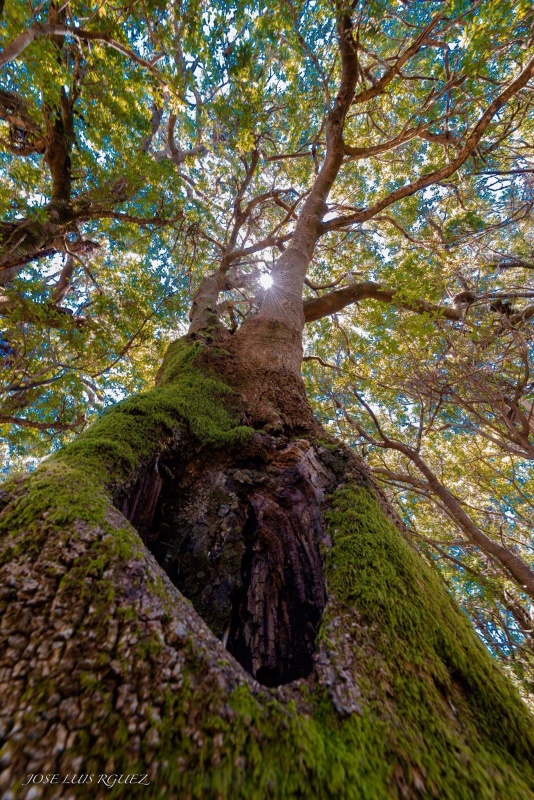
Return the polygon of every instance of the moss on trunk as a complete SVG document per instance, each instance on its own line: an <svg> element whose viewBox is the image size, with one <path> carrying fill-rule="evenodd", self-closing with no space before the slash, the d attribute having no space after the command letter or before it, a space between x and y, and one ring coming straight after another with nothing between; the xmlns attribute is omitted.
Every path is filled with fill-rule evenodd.
<svg viewBox="0 0 534 800"><path fill-rule="evenodd" d="M118 782L111 790L97 783L99 775L148 774L149 786L139 790L147 798L344 798L365 799L430 797L485 800L534 798L534 735L531 716L479 642L468 621L435 575L417 556L382 510L362 472L331 496L323 543L328 600L321 624L311 676L279 688L263 689L237 664L154 560L133 528L112 503L161 452L172 446L185 458L193 451L207 463L217 451L242 457L254 433L238 423L238 398L216 371L227 356L187 339L170 348L157 389L117 405L75 442L47 461L33 475L12 479L2 488L0 597L4 648L0 657L0 691L5 701L1 716L1 787L6 797L130 797L133 787ZM28 774L93 775L92 781L77 786L21 786ZM300 442L300 450L333 465L337 457L315 443ZM337 482L342 483L343 458L339 457Z"/></svg>
<svg viewBox="0 0 534 800"><path fill-rule="evenodd" d="M50 458L30 476L9 478L0 491L0 509L4 508L0 524L0 534L10 539L25 531L21 546L40 547L43 536L81 519L88 523L103 524L111 496L116 496L133 483L141 468L153 462L166 447L182 438L217 447L237 446L251 436L251 429L239 424L232 410L233 390L215 374L218 356L203 343L184 338L170 345L160 372L158 385L152 390L127 399L113 406L82 435Z"/></svg>

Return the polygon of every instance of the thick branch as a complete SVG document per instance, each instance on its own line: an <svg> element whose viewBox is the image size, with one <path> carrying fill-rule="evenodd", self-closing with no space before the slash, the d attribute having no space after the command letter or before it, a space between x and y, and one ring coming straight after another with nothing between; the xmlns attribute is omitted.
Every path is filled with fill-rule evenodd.
<svg viewBox="0 0 534 800"><path fill-rule="evenodd" d="M155 103L152 105L151 122L151 126L150 133L145 137L143 139L141 143L141 150L144 154L149 151L151 144L159 129L163 115L163 107L158 107Z"/></svg>
<svg viewBox="0 0 534 800"><path fill-rule="evenodd" d="M183 150L176 144L175 137L175 130L177 118L175 114L171 113L168 120L167 127L167 148L154 154L155 161L160 161L169 158L176 166L180 167L186 160L189 156L203 155L207 152L207 148L203 144L199 144L187 150ZM155 125L153 116L153 127Z"/></svg>
<svg viewBox="0 0 534 800"><path fill-rule="evenodd" d="M357 47L352 30L352 21L345 11L339 11L337 22L338 45L341 57L341 79L338 93L328 115L326 126L326 155L301 212L290 245L279 259L272 272L273 290L266 293L259 316L265 319L282 321L286 325L301 332L304 322L301 301L305 275L321 230L321 221L326 210L326 201L344 159L345 151L343 132L346 116L353 99L358 75Z"/></svg>
<svg viewBox="0 0 534 800"><path fill-rule="evenodd" d="M221 325L220 318L220 311L218 305L218 297L220 293L224 288L227 280L226 275L224 270L220 269L203 278L193 300L190 313L190 322L189 333L198 333L209 328L216 328Z"/></svg>
<svg viewBox="0 0 534 800"><path fill-rule="evenodd" d="M13 40L0 54L0 67L16 59L35 39L39 38L45 34L44 29L50 26L40 25L33 25Z"/></svg>
<svg viewBox="0 0 534 800"><path fill-rule="evenodd" d="M52 110L48 109L47 132L47 138L44 158L49 169L52 181L51 204L51 214L55 212L57 219L61 220L63 216L63 207L70 202L72 184L70 152L74 138L72 108L70 101L67 97L64 88L61 92L60 107Z"/></svg>
<svg viewBox="0 0 534 800"><path fill-rule="evenodd" d="M0 223L0 286L5 285L15 278L18 273L24 266L34 260L59 253L70 253L77 254L90 252L99 247L97 243L90 240L79 239L73 242L68 242L65 235L69 228L78 217L74 217L70 222L59 222L55 220L50 220L45 223L30 219L18 220L11 223ZM64 214L67 208L62 208Z"/></svg>
<svg viewBox="0 0 534 800"><path fill-rule="evenodd" d="M306 323L315 321L323 317L340 311L350 304L367 299L373 299L391 304L419 313L427 313L434 314L449 320L458 321L462 319L462 313L456 309L430 303L424 300L407 300L397 297L398 290L385 287L377 283L368 281L354 284L319 297L304 301L304 314Z"/></svg>

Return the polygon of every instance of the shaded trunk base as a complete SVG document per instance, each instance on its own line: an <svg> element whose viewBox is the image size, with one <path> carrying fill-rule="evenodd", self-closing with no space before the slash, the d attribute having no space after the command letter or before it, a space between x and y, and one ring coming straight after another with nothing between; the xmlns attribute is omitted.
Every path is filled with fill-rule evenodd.
<svg viewBox="0 0 534 800"><path fill-rule="evenodd" d="M326 599L323 557L327 546L323 517L325 494L333 489L340 462L321 446L311 442L259 434L237 454L202 451L185 464L171 453L160 459L156 468L142 475L129 498L121 500L121 510L141 533L145 542L179 590L192 601L195 609L246 671L263 684L274 687L309 675L312 670L315 642Z"/></svg>

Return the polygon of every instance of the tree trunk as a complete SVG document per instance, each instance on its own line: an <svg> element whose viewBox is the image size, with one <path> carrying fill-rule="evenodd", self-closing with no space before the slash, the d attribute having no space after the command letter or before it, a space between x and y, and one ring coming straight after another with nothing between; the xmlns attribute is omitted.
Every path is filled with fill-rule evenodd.
<svg viewBox="0 0 534 800"><path fill-rule="evenodd" d="M154 390L117 404L79 438L27 476L11 478L0 493L2 633L1 673L1 787L5 798L131 796L133 780L143 783L143 798L441 798L534 798L534 735L531 717L435 574L410 547L363 464L326 434L312 417L299 374L300 338L275 320L255 318L232 336L219 330L193 334L170 346Z"/></svg>

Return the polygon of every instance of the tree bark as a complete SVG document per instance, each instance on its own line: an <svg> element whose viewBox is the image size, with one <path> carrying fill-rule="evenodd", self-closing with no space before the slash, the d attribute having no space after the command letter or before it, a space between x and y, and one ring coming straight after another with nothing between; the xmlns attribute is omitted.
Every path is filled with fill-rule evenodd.
<svg viewBox="0 0 534 800"><path fill-rule="evenodd" d="M0 784L5 798L94 797L131 795L131 775L142 776L143 797L218 798L500 798L534 798L534 735L531 715L493 662L441 582L404 539L389 507L363 464L326 434L312 417L296 368L293 339L278 321L259 322L232 336L218 328L190 335L169 347L154 390L122 402L102 416L88 431L27 476L11 478L0 493L2 640L0 659L1 727ZM265 362L265 336L271 336L271 364ZM277 341L290 358L277 355Z"/></svg>

